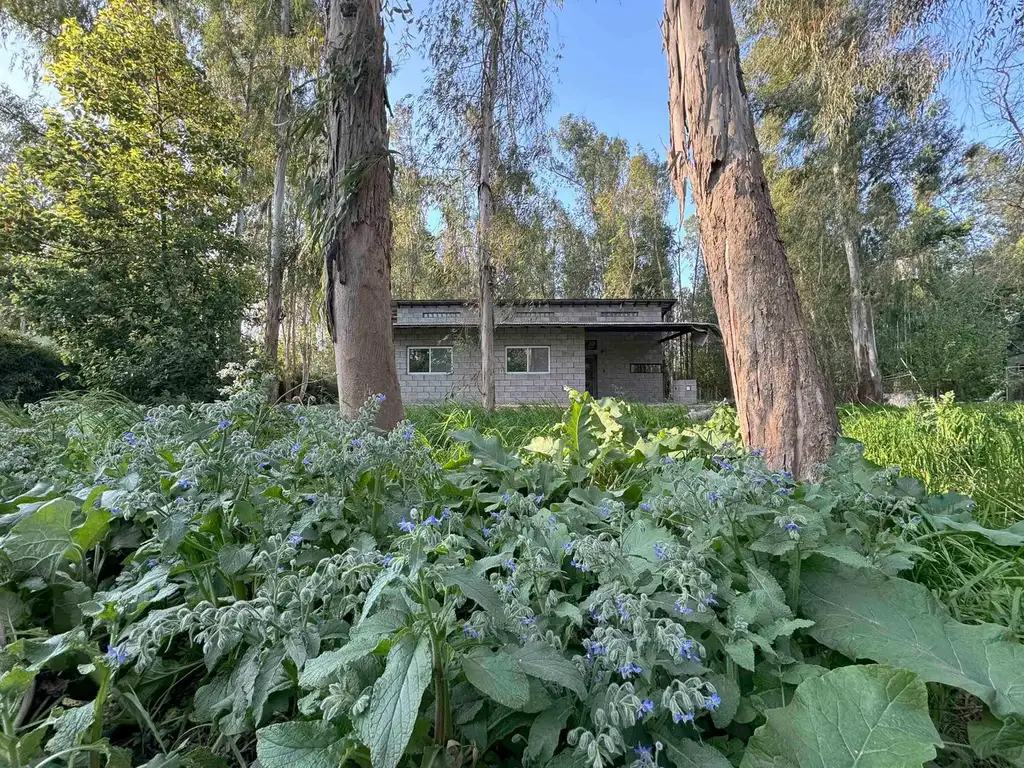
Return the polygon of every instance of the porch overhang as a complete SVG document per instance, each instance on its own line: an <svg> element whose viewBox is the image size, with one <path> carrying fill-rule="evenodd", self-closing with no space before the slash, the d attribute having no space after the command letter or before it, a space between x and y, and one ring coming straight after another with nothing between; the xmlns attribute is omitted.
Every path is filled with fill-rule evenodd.
<svg viewBox="0 0 1024 768"><path fill-rule="evenodd" d="M720 329L715 324L696 322L623 323L607 323L595 324L573 323L540 323L515 322L511 323L497 323L495 327L503 329L512 328L581 328L588 332L662 332L669 335L659 341L661 343L688 334L712 335L721 339ZM478 323L397 323L392 326L396 329L431 329L436 330L453 329L472 329L480 327Z"/></svg>

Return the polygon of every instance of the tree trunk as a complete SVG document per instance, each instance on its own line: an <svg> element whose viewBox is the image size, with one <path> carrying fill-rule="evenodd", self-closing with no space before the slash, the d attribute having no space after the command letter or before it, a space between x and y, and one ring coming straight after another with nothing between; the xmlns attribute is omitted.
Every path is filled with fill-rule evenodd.
<svg viewBox="0 0 1024 768"><path fill-rule="evenodd" d="M728 362L743 440L750 449L763 449L769 465L807 478L830 456L839 428L831 389L812 350L793 279L780 238L739 65L739 52L728 0L665 0L665 46L668 58L671 137L669 164L677 194L682 192L683 179L689 178L700 222L700 241Z"/></svg>
<svg viewBox="0 0 1024 768"><path fill-rule="evenodd" d="M291 76L286 45L291 33L291 0L281 0L280 19L281 69L278 82L275 116L276 154L274 184L271 213L271 226L268 277L267 312L264 349L267 360L275 372L267 395L271 403L277 399L278 386L276 373L277 369L280 326L284 313L282 294L282 287L285 264L282 245L283 235L283 221L289 146L289 124L291 119L292 105L290 81Z"/></svg>
<svg viewBox="0 0 1024 768"><path fill-rule="evenodd" d="M490 25L488 43L484 64L480 108L480 127L478 161L478 217L477 240L479 275L480 307L481 381L483 407L490 412L495 408L494 349L494 309L493 305L494 273L490 245L490 229L494 208L491 185L494 145L494 115L500 54L505 16L506 0L484 0L486 23Z"/></svg>
<svg viewBox="0 0 1024 768"><path fill-rule="evenodd" d="M340 406L344 414L353 418L370 395L379 394L385 397L378 415L378 425L389 429L402 419L403 411L397 377L391 313L390 277L392 224L389 208L391 183L387 133L384 37L380 0L330 0L325 60L329 85L327 174L329 194L328 211L330 236L325 249L326 281L326 308L335 354Z"/></svg>
<svg viewBox="0 0 1024 768"><path fill-rule="evenodd" d="M843 227L843 243L848 265L851 290L851 329L857 386L857 401L861 403L881 403L883 399L882 379L877 360L876 344L872 316L866 299L863 292L858 240L855 232L848 220Z"/></svg>

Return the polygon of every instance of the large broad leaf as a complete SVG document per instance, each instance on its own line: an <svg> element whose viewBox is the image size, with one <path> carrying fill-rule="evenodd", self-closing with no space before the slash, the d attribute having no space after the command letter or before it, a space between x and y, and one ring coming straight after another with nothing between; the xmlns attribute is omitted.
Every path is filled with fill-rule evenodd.
<svg viewBox="0 0 1024 768"><path fill-rule="evenodd" d="M653 734L656 739L662 743L666 756L676 768L732 768L731 763L723 754L711 746L676 736L668 731L661 731Z"/></svg>
<svg viewBox="0 0 1024 768"><path fill-rule="evenodd" d="M523 647L510 649L505 652L517 661L520 669L529 676L557 684L570 690L582 699L586 697L586 686L582 675L572 662L564 657L560 651L543 643L531 643Z"/></svg>
<svg viewBox="0 0 1024 768"><path fill-rule="evenodd" d="M80 738L90 727L93 723L95 712L95 704L91 702L65 711L55 719L56 727L53 735L46 745L46 749L51 753L66 750L79 745Z"/></svg>
<svg viewBox="0 0 1024 768"><path fill-rule="evenodd" d="M953 516L926 513L924 516L928 523L938 531L949 530L960 532L977 534L1000 546L1017 547L1024 547L1024 522L1019 522L1005 529L988 529L978 523L965 514Z"/></svg>
<svg viewBox="0 0 1024 768"><path fill-rule="evenodd" d="M510 656L502 653L494 653L482 649L463 657L462 667L468 681L480 691L495 701L513 709L520 709L526 706L529 699L529 680L517 661Z"/></svg>
<svg viewBox="0 0 1024 768"><path fill-rule="evenodd" d="M64 553L73 545L70 530L72 515L76 508L75 503L62 499L56 499L43 505L33 514L17 523L0 542L3 551L9 559L12 570L18 577L37 576L50 581Z"/></svg>
<svg viewBox="0 0 1024 768"><path fill-rule="evenodd" d="M983 700L995 715L1024 714L1024 646L1007 640L1008 630L994 625L969 626L955 621L926 587L897 578L888 578L876 572L849 568L833 562L813 558L807 562L802 574L801 609L816 624L808 631L815 639L853 659L867 659L915 671L927 682L938 682L963 689Z"/></svg>
<svg viewBox="0 0 1024 768"><path fill-rule="evenodd" d="M406 622L407 615L398 610L384 610L362 621L351 632L348 643L340 649L326 652L308 661L302 671L299 682L303 688L315 688L329 681L336 671L340 670L357 660L373 652L384 638L393 636Z"/></svg>
<svg viewBox="0 0 1024 768"><path fill-rule="evenodd" d="M337 727L326 721L309 722L287 722L270 725L257 731L257 756L262 768L337 768L344 754L344 734Z"/></svg>
<svg viewBox="0 0 1024 768"><path fill-rule="evenodd" d="M983 719L968 725L968 741L979 757L984 759L1001 758L1014 766L1024 766L1024 721L1015 717L1002 722L987 714Z"/></svg>
<svg viewBox="0 0 1024 768"><path fill-rule="evenodd" d="M474 462L485 468L503 471L515 469L520 466L520 459L506 451L500 439L495 436L484 436L474 429L452 431L450 435L453 440L468 445L470 454Z"/></svg>
<svg viewBox="0 0 1024 768"><path fill-rule="evenodd" d="M879 665L844 667L804 682L796 690L793 700L788 706L766 711L767 722L756 730L748 745L740 768L917 768L936 757L936 745L942 744L929 716L926 685L918 676L908 671Z"/></svg>
<svg viewBox="0 0 1024 768"><path fill-rule="evenodd" d="M427 637L406 634L392 647L385 670L374 685L369 707L363 715L357 719L356 726L361 739L369 747L373 768L395 768L402 756L412 734L423 694L431 678L431 659L430 642Z"/></svg>
<svg viewBox="0 0 1024 768"><path fill-rule="evenodd" d="M471 599L492 615L499 618L504 616L504 606L491 584L468 568L460 567L444 573L444 581L447 586L457 586L467 598Z"/></svg>
<svg viewBox="0 0 1024 768"><path fill-rule="evenodd" d="M542 765L551 759L560 742L559 737L572 711L572 706L566 701L562 700L557 702L538 716L531 725L528 737L527 745L524 751L524 763Z"/></svg>

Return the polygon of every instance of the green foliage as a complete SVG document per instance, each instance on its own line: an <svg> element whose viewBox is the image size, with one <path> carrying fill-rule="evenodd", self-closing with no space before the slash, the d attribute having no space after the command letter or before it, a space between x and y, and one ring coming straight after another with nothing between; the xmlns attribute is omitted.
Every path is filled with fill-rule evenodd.
<svg viewBox="0 0 1024 768"><path fill-rule="evenodd" d="M13 261L14 296L33 324L52 336L77 366L84 384L111 388L138 398L182 394L206 398L214 392L217 371L240 353L241 314L250 297L252 279L245 252L226 228L237 205L237 170L242 160L236 120L174 37L169 20L151 6L125 1L112 3L100 12L89 32L71 21L55 42L48 68L63 108L46 112L46 127L39 139L25 145L0 182L0 202L6 225L0 237L0 251Z"/></svg>
<svg viewBox="0 0 1024 768"><path fill-rule="evenodd" d="M1022 651L999 627L959 625L923 586L900 578L929 556L920 541L968 535L1018 545L1018 531L987 531L971 521L963 497L929 497L920 483L874 466L846 443L816 484L798 484L726 438L732 428L723 413L710 426L647 428L642 411L576 394L559 422L519 451L467 427L449 437L462 448L440 468L424 435L405 423L389 434L374 430L375 399L353 423L324 407L268 408L258 385L218 403L110 412L123 431L101 441L103 418L84 419L82 400L39 404L0 435L11 448L0 468L0 611L7 634L0 702L12 766L63 750L95 752L109 763L259 761L270 768L354 763L370 768L478 760L544 766L820 765L829 768L897 756L903 765L922 765L942 743L930 719L925 680L977 694L987 711L970 740L980 755L1011 754L1019 709L1014 681L1024 674ZM73 707L29 692L38 675L78 693ZM15 715L27 700L32 726L19 727ZM856 665L859 658L894 666ZM985 673L982 656L998 666Z"/></svg>
<svg viewBox="0 0 1024 768"><path fill-rule="evenodd" d="M0 330L0 384L0 402L34 402L64 387L64 378L69 372L57 353L46 345L32 338L11 332Z"/></svg>

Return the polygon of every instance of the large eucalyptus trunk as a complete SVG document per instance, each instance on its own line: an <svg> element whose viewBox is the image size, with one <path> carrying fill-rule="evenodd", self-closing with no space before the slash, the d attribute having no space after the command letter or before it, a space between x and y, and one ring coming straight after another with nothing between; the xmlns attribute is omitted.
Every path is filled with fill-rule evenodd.
<svg viewBox="0 0 1024 768"><path fill-rule="evenodd" d="M494 153L494 113L499 65L506 5L506 0L483 0L488 31L488 42L483 68L480 110L480 134L478 140L478 215L477 238L479 281L482 406L487 410L495 409L494 346L494 272L490 246L490 230L494 209L491 184Z"/></svg>
<svg viewBox="0 0 1024 768"><path fill-rule="evenodd" d="M278 385L276 375L280 327L284 315L283 298L284 255L283 250L283 221L289 148L289 124L292 116L291 73L288 63L286 46L291 30L291 0L281 0L280 19L280 35L282 50L275 116L276 156L273 194L271 212L271 225L268 273L267 311L264 348L267 361L275 369L268 396L272 402L277 399Z"/></svg>
<svg viewBox="0 0 1024 768"><path fill-rule="evenodd" d="M392 226L389 208L391 184L387 133L384 34L380 0L330 0L325 53L326 74L329 85L327 178L329 194L327 213L329 236L325 251L326 279L326 307L335 355L340 405L345 414L353 417L370 394L384 395L377 424L388 429L401 420L403 412L397 377L391 315L390 279Z"/></svg>
<svg viewBox="0 0 1024 768"><path fill-rule="evenodd" d="M883 399L882 379L877 359L876 342L871 311L863 291L863 286L858 239L855 230L847 223L843 228L843 243L848 265L851 290L851 330L857 387L856 401L863 403L881 403Z"/></svg>
<svg viewBox="0 0 1024 768"><path fill-rule="evenodd" d="M739 52L728 0L665 0L665 46L668 59L671 136L669 163L677 194L682 192L684 179L689 179L700 222L700 240L730 372L742 436L749 449L763 449L768 464L803 478L811 475L831 454L839 428L831 389L813 352L790 268L781 241L739 65Z"/></svg>

